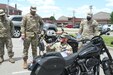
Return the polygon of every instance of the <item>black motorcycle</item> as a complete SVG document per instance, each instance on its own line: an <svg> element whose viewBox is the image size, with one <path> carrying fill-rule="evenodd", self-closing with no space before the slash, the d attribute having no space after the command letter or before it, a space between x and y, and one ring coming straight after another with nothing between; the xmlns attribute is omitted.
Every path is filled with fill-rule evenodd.
<svg viewBox="0 0 113 75"><path fill-rule="evenodd" d="M110 55L109 51L106 46L101 36L102 35L107 33L109 31L104 31L106 32L103 32L98 36L93 37L91 40L87 39L81 40L79 41L91 41L88 43L78 51L78 52L71 55L67 57L63 57L61 53L59 52L46 53L43 55L34 59L32 63L30 64L28 69L31 70L31 75L100 75L100 67L102 68L105 75L113 75L113 60L111 54ZM106 53L107 55L107 56L101 59L102 58L100 58L103 53Z"/></svg>

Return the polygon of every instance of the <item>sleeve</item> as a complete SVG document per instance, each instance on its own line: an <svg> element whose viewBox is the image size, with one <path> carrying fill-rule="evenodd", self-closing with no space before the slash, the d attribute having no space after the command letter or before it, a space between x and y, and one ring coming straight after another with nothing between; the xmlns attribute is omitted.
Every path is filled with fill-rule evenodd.
<svg viewBox="0 0 113 75"><path fill-rule="evenodd" d="M94 21L94 25L95 35L94 33L95 36L100 34L98 26L98 23L95 19Z"/></svg>
<svg viewBox="0 0 113 75"><path fill-rule="evenodd" d="M14 30L14 25L12 21L10 21L10 28L11 36L13 36Z"/></svg>
<svg viewBox="0 0 113 75"><path fill-rule="evenodd" d="M49 48L55 50L56 49L55 45L56 47L56 43L54 44Z"/></svg>
<svg viewBox="0 0 113 75"><path fill-rule="evenodd" d="M68 50L71 50L72 52L72 48L68 43Z"/></svg>
<svg viewBox="0 0 113 75"><path fill-rule="evenodd" d="M84 21L83 19L80 24L79 34L81 35L83 31L83 27Z"/></svg>
<svg viewBox="0 0 113 75"><path fill-rule="evenodd" d="M27 17L25 15L22 20L21 31L22 34L26 34L24 33L25 31L26 24L27 20Z"/></svg>
<svg viewBox="0 0 113 75"><path fill-rule="evenodd" d="M67 48L67 53L72 54L73 52L72 48L69 44Z"/></svg>
<svg viewBox="0 0 113 75"><path fill-rule="evenodd" d="M39 22L40 28L39 26L41 32L43 29L44 22L43 21L41 17L39 15Z"/></svg>

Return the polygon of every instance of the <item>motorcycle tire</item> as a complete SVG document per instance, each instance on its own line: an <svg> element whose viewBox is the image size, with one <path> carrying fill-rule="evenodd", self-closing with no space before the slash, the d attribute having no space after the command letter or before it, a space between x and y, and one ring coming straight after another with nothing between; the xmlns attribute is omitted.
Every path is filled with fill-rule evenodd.
<svg viewBox="0 0 113 75"><path fill-rule="evenodd" d="M30 75L36 75L34 71L32 71Z"/></svg>
<svg viewBox="0 0 113 75"><path fill-rule="evenodd" d="M64 70L61 75L68 75L67 71L65 70Z"/></svg>
<svg viewBox="0 0 113 75"><path fill-rule="evenodd" d="M104 74L107 75L113 75L113 64L110 64L108 69L104 71Z"/></svg>
<svg viewBox="0 0 113 75"><path fill-rule="evenodd" d="M109 59L105 57L102 61L103 70L105 75L113 75L113 64Z"/></svg>
<svg viewBox="0 0 113 75"><path fill-rule="evenodd" d="M99 75L100 71L99 63L98 65L94 67L94 75Z"/></svg>
<svg viewBox="0 0 113 75"><path fill-rule="evenodd" d="M106 75L112 75L110 72L109 68L108 70L105 70L104 73Z"/></svg>

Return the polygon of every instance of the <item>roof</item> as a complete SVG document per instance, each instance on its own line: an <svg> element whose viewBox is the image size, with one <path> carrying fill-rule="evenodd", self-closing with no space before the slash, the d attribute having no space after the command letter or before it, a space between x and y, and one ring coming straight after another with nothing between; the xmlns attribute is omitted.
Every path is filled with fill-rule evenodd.
<svg viewBox="0 0 113 75"><path fill-rule="evenodd" d="M77 22L81 22L82 19L83 21L83 18L74 18L74 21ZM73 18L70 20L73 21Z"/></svg>
<svg viewBox="0 0 113 75"><path fill-rule="evenodd" d="M57 19L59 20L67 20L68 22L68 17L64 16L62 16Z"/></svg>
<svg viewBox="0 0 113 75"><path fill-rule="evenodd" d="M110 18L110 13L104 12L99 12L95 14L94 13L93 18L97 20L101 19L105 19L109 20Z"/></svg>
<svg viewBox="0 0 113 75"><path fill-rule="evenodd" d="M57 20L57 23L64 22L70 22L67 20Z"/></svg>

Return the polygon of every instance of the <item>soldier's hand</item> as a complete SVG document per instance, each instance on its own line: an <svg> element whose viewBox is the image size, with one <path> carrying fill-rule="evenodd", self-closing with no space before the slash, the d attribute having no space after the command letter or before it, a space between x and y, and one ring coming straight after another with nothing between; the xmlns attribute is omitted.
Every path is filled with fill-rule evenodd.
<svg viewBox="0 0 113 75"><path fill-rule="evenodd" d="M24 40L25 38L25 34L21 34L21 39Z"/></svg>

